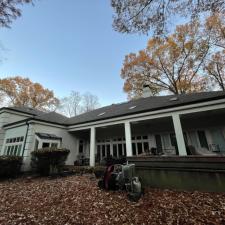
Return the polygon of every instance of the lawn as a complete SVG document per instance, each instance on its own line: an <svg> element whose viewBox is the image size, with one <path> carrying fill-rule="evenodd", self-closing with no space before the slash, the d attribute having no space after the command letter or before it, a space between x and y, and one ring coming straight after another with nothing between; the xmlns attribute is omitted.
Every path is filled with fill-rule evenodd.
<svg viewBox="0 0 225 225"><path fill-rule="evenodd" d="M30 179L24 178L8 181L0 181L0 224L4 225L23 224L61 225L66 224L130 224L186 224L225 224L225 194L194 192L182 192L166 190L148 189L142 199L137 203L132 203L127 200L126 193L122 192L108 192L101 190L97 187L97 180L90 176L71 176L57 179L40 178Z"/></svg>

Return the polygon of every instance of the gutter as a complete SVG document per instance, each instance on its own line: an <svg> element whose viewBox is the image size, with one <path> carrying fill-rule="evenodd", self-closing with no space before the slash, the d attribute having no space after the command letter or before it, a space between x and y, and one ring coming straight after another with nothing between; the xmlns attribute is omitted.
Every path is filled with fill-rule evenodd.
<svg viewBox="0 0 225 225"><path fill-rule="evenodd" d="M22 155L23 158L24 156L24 154L27 140L28 132L29 128L29 124L27 120L26 122L27 128L25 137L24 142L23 150Z"/></svg>

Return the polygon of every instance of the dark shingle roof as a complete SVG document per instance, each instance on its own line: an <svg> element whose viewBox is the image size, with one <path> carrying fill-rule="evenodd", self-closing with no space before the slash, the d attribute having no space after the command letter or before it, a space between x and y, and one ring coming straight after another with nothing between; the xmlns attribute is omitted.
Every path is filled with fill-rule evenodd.
<svg viewBox="0 0 225 225"><path fill-rule="evenodd" d="M196 103L213 100L221 99L225 98L225 91L217 91L215 92L207 92L178 95L159 96L155 96L133 100L126 102L118 104L113 104L109 106L104 107L70 118L64 116L58 113L54 112L50 112L46 113L39 110L23 107L10 107L5 109L10 109L16 111L31 114L32 118L41 121L48 122L61 125L75 125L107 119L112 118L140 113L153 111L157 110L170 108Z"/></svg>
<svg viewBox="0 0 225 225"><path fill-rule="evenodd" d="M23 113L30 115L31 118L42 121L47 122L59 124L64 125L64 122L69 118L65 116L55 112L45 112L40 110L27 107L8 107L6 108L2 108L5 109L10 110Z"/></svg>
<svg viewBox="0 0 225 225"><path fill-rule="evenodd" d="M20 106L22 107L9 107L5 108L7 109L23 113L28 114L35 116L38 116L44 114L46 113L40 110L28 107L24 107Z"/></svg>
<svg viewBox="0 0 225 225"><path fill-rule="evenodd" d="M215 92L208 92L196 93L177 95L159 96L155 96L133 100L126 102L118 104L113 104L109 106L103 107L90 112L79 115L71 118L66 121L67 124L72 125L80 124L90 122L122 116L145 112L150 111L175 107L184 105L212 100L216 99L225 98L225 92L221 91Z"/></svg>
<svg viewBox="0 0 225 225"><path fill-rule="evenodd" d="M68 120L68 117L65 116L55 112L48 112L50 113L45 113L36 117L35 118L42 121L50 122L64 125L66 123L64 122Z"/></svg>

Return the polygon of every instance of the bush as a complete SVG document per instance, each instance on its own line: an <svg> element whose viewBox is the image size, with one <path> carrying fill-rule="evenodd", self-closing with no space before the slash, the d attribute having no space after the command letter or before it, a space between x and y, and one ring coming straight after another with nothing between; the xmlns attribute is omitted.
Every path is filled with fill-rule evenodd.
<svg viewBox="0 0 225 225"><path fill-rule="evenodd" d="M14 177L18 176L21 171L22 162L23 158L18 156L0 156L0 177L3 178Z"/></svg>
<svg viewBox="0 0 225 225"><path fill-rule="evenodd" d="M62 171L69 153L70 153L70 150L66 149L50 148L45 148L37 150L36 150L31 153L32 157L31 158L31 167L33 168L39 173L44 176L52 175L56 174L60 174Z"/></svg>

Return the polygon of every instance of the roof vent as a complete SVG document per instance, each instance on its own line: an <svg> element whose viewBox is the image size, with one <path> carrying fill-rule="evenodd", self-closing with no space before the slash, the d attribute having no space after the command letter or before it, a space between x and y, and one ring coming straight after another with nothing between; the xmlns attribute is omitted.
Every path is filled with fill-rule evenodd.
<svg viewBox="0 0 225 225"><path fill-rule="evenodd" d="M137 107L138 106L133 106L129 107L129 109L133 109Z"/></svg>
<svg viewBox="0 0 225 225"><path fill-rule="evenodd" d="M173 97L168 100L170 101L177 101L178 99L178 97Z"/></svg>
<svg viewBox="0 0 225 225"><path fill-rule="evenodd" d="M105 114L105 112L101 112L103 113L98 114L98 116L101 116Z"/></svg>

